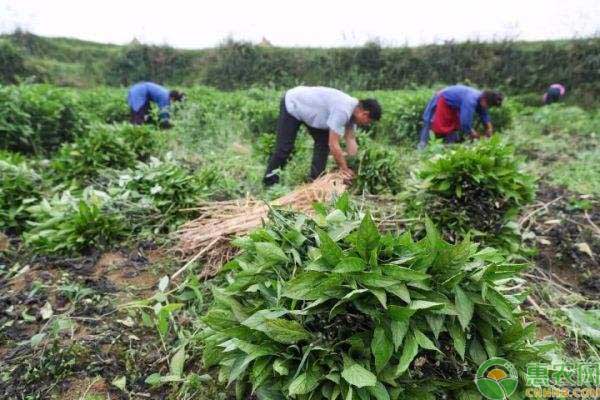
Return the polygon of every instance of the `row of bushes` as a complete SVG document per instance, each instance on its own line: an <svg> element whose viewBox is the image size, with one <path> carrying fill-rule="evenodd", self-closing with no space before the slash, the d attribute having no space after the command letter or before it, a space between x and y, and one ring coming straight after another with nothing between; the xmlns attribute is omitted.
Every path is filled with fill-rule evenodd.
<svg viewBox="0 0 600 400"><path fill-rule="evenodd" d="M83 133L91 123L109 123L126 121L130 114L125 98L125 90L102 88L91 90L75 90L55 87L50 85L20 85L0 87L0 148L27 153L46 155L56 150L61 143L72 141ZM225 118L234 118L246 125L249 132L256 135L265 132L274 133L279 110L280 91L253 89L228 93L224 93L204 87L195 87L187 90L188 98L186 104L181 104L179 108L199 107L205 122ZM360 92L355 94L359 97L374 96L380 100L384 109L383 119L372 128L372 135L396 143L408 140L414 141L420 128L422 112L433 91L429 88L415 91ZM509 126L511 121L510 108L492 110L492 116L497 129L501 130Z"/></svg>
<svg viewBox="0 0 600 400"><path fill-rule="evenodd" d="M72 142L63 144L50 160L26 159L19 154L6 151L0 152L0 231L21 234L26 244L37 252L71 254L116 243L120 239L153 231L169 231L180 223L189 214L182 210L195 206L200 198L208 198L227 182L215 167L201 165L189 166L164 153L165 133L151 127L124 125L97 124L91 126L86 134L79 136Z"/></svg>
<svg viewBox="0 0 600 400"><path fill-rule="evenodd" d="M170 84L204 84L227 90L259 86L289 87L299 83L335 86L350 89L394 89L469 81L482 86L502 87L514 93L540 92L553 82L559 81L582 93L590 95L597 91L600 74L598 63L600 52L600 38L530 43L506 41L492 43L472 42L459 43L449 42L443 44L418 47L384 48L374 41L361 47L325 49L294 49L262 47L243 42L228 41L216 49L195 51L174 49L167 46L149 46L136 43L122 47L72 40L43 38L24 32L18 32L5 38L14 44L23 55L43 59L53 59L63 63L85 63L80 69L82 74L94 73L93 82L97 84L127 85L140 80L155 80ZM8 55L15 51L2 48ZM581 101L586 96L578 96Z"/></svg>

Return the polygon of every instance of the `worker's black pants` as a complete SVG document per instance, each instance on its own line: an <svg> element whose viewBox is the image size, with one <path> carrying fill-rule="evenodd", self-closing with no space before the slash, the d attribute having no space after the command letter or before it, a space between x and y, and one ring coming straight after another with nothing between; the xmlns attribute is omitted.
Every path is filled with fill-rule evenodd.
<svg viewBox="0 0 600 400"><path fill-rule="evenodd" d="M277 133L276 146L273 154L271 155L263 181L265 185L269 186L279 182L279 177L278 170L285 166L294 148L295 141L300 127L304 123L297 119L288 112L285 106L285 98L282 98L280 105L280 112L277 124ZM329 131L324 129L318 129L307 126L309 132L313 138L314 144L311 168L309 178L313 180L323 173L325 169L329 152Z"/></svg>
<svg viewBox="0 0 600 400"><path fill-rule="evenodd" d="M150 116L150 105L148 101L137 111L131 110L131 123L135 125L141 125L147 122L149 122Z"/></svg>

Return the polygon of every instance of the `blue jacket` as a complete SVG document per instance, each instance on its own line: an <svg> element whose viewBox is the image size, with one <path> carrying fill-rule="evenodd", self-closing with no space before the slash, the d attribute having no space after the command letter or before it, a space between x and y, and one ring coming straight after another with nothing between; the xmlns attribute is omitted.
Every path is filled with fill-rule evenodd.
<svg viewBox="0 0 600 400"><path fill-rule="evenodd" d="M129 105L133 112L137 112L149 101L156 103L160 110L161 114L168 113L167 108L170 104L169 90L162 86L151 82L141 82L134 85L129 89L128 98L127 100Z"/></svg>
<svg viewBox="0 0 600 400"><path fill-rule="evenodd" d="M487 110L480 106L479 102L482 92L464 85L450 86L435 94L426 106L423 116L423 129L421 130L420 141L425 144L428 141L431 122L433 118L439 96L443 96L449 106L460 110L460 119L461 131L467 134L471 132L472 126L473 116L475 112L479 114L482 123L487 124L490 120Z"/></svg>

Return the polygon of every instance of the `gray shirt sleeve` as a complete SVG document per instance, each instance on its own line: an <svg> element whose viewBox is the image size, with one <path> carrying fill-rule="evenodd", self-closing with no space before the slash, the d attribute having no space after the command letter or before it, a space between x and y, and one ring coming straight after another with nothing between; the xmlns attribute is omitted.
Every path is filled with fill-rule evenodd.
<svg viewBox="0 0 600 400"><path fill-rule="evenodd" d="M328 128L333 131L340 136L344 136L346 126L348 125L349 119L348 115L344 111L338 110L333 110L330 114L327 123Z"/></svg>

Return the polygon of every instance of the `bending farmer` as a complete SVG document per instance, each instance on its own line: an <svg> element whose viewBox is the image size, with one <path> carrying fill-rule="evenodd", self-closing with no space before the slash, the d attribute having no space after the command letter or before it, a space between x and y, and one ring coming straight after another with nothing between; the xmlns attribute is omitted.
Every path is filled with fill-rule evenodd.
<svg viewBox="0 0 600 400"><path fill-rule="evenodd" d="M424 125L420 134L419 149L425 148L429 139L429 130L433 131L437 137L443 137L446 143L453 143L461 140L460 131L474 139L479 138L481 135L473 129L472 121L474 113L478 114L485 127L485 134L488 138L494 131L487 111L489 107L501 106L504 96L498 91L481 91L462 85L455 85L446 88L435 94L426 106L423 116Z"/></svg>
<svg viewBox="0 0 600 400"><path fill-rule="evenodd" d="M270 158L263 181L268 186L279 182L279 169L284 167L293 149L298 131L302 124L306 126L314 141L314 146L310 176L311 180L316 179L325 169L330 151L346 179L351 179L355 174L348 166L340 144L340 137L344 137L348 155L355 155L358 149L355 136L355 125L364 126L380 119L382 111L378 102L373 99L358 100L338 90L324 87L305 87L301 86L288 90L280 102L280 112L277 125L277 135L276 148Z"/></svg>
<svg viewBox="0 0 600 400"><path fill-rule="evenodd" d="M564 97L566 90L562 84L556 83L551 85L550 85L543 96L542 101L544 105L552 104L553 103L558 102Z"/></svg>
<svg viewBox="0 0 600 400"><path fill-rule="evenodd" d="M183 99L183 94L174 90L170 91L164 87L151 82L141 82L132 86L129 90L127 100L131 110L131 123L138 125L149 122L150 116L150 102L154 102L159 108L159 116L161 128L167 128L171 127L169 120L169 108L171 101L179 101Z"/></svg>

